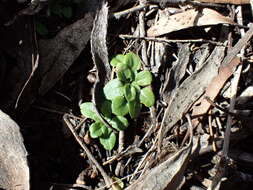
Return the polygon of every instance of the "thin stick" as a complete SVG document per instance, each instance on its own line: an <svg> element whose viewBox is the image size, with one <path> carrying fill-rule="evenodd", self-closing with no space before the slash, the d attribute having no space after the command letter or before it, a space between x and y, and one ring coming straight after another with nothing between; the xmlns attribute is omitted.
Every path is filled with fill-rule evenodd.
<svg viewBox="0 0 253 190"><path fill-rule="evenodd" d="M144 10L140 12L139 17L139 23L140 37L142 37L146 36L145 25L144 16L145 18L145 12ZM145 41L143 41L142 44L142 52L141 50L142 59L146 68L148 65L147 47L147 45ZM146 6L146 0L139 0L140 5L144 6L145 4Z"/></svg>
<svg viewBox="0 0 253 190"><path fill-rule="evenodd" d="M215 142L214 138L215 139L213 131L212 122L212 118L211 114L208 116L208 120L209 132L212 140L212 144L213 150L215 153L217 150ZM209 111L211 112L211 110Z"/></svg>
<svg viewBox="0 0 253 190"><path fill-rule="evenodd" d="M121 18L120 17L129 15L131 13L143 10L144 9L150 5L146 4L140 4L140 5L130 8L126 10L114 13L113 16L114 17L117 19Z"/></svg>
<svg viewBox="0 0 253 190"><path fill-rule="evenodd" d="M239 65L237 69L234 74L234 77L232 81L231 88L231 95L229 111L232 112L234 111L235 104L237 92L238 85L240 77L240 76L242 69L242 65ZM231 115L228 115L226 127L226 130L224 136L223 152L223 156L226 157L228 156L229 147L230 135L231 131L232 119ZM240 5L238 16L239 18L240 19L237 21L242 23L241 17L242 19L242 10ZM242 38L245 34L244 30L242 29L240 29ZM240 53L242 57L244 53L244 48L241 48Z"/></svg>
<svg viewBox="0 0 253 190"><path fill-rule="evenodd" d="M182 40L168 39L164 38L150 37L133 36L133 35L120 34L119 37L119 38L126 39L135 39L151 41L163 43L169 43L167 44L176 43L191 43L196 42L194 43L198 42L205 43L210 43L215 45L224 46L224 44L223 43L210 40L200 39L190 39Z"/></svg>
<svg viewBox="0 0 253 190"><path fill-rule="evenodd" d="M76 140L83 149L85 152L90 161L93 163L100 172L103 177L106 184L108 188L111 186L112 182L111 178L108 176L102 167L97 161L92 154L88 148L81 139L74 129L71 123L69 122L68 117L68 116L72 116L69 114L64 114L63 119L66 124L72 133Z"/></svg>

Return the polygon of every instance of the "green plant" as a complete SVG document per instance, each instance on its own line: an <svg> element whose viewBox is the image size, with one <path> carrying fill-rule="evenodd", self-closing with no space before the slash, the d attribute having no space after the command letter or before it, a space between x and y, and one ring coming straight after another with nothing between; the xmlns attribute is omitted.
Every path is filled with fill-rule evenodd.
<svg viewBox="0 0 253 190"><path fill-rule="evenodd" d="M73 8L82 2L84 0L54 0L49 2L49 11L55 15L60 16L58 17L63 17L67 19L68 19L72 18L73 14Z"/></svg>
<svg viewBox="0 0 253 190"><path fill-rule="evenodd" d="M152 74L148 71L139 71L141 67L141 61L139 57L134 53L130 52L125 55L120 54L116 56L112 59L110 63L113 67L116 73L117 78L110 81L104 86L103 90L105 99L100 109L103 118L115 129L119 131L124 130L128 127L128 119L125 117L128 113L132 119L137 117L139 114L143 103L147 107L153 106L155 102L155 98L152 90L149 86L152 81ZM81 104L80 108L83 115L95 121L89 128L90 134L92 138L99 138L100 142L106 150L112 150L116 142L116 135L111 129L106 127L96 113L94 105L90 101L85 103Z"/></svg>

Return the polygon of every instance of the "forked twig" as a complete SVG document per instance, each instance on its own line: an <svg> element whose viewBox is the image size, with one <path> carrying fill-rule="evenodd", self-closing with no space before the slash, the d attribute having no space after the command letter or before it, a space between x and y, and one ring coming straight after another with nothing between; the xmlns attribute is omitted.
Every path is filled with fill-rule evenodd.
<svg viewBox="0 0 253 190"><path fill-rule="evenodd" d="M63 116L63 120L66 124L72 133L76 140L83 149L85 152L90 161L93 163L100 172L103 177L106 184L108 188L111 186L112 182L111 178L109 177L102 167L94 157L88 148L78 135L70 122L69 123L68 117L72 115L69 114L64 114Z"/></svg>

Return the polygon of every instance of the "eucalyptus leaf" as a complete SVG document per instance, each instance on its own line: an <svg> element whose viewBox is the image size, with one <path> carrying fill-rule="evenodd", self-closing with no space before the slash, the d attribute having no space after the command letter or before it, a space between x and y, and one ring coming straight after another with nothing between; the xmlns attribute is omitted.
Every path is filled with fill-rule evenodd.
<svg viewBox="0 0 253 190"><path fill-rule="evenodd" d="M124 87L124 95L128 102L134 100L136 96L136 88L133 86L129 84L126 84Z"/></svg>
<svg viewBox="0 0 253 190"><path fill-rule="evenodd" d="M118 63L125 63L125 56L123 54L119 54L114 57L112 59L110 63L112 66L116 67Z"/></svg>
<svg viewBox="0 0 253 190"><path fill-rule="evenodd" d="M112 150L114 148L116 141L116 136L113 132L108 135L106 136L101 136L99 139L99 140L103 147L107 150Z"/></svg>
<svg viewBox="0 0 253 190"><path fill-rule="evenodd" d="M146 107L150 107L154 105L155 101L155 97L151 88L150 87L146 87L142 89L141 88L140 99L141 103L143 103Z"/></svg>
<svg viewBox="0 0 253 190"><path fill-rule="evenodd" d="M96 111L95 105L91 102L84 102L86 103L82 103L80 106L80 108L81 114L88 118L92 119L96 121L100 121L99 117L97 116Z"/></svg>
<svg viewBox="0 0 253 190"><path fill-rule="evenodd" d="M116 115L123 116L127 114L128 112L128 107L126 99L123 96L120 96L116 97L116 98L112 100L112 112Z"/></svg>
<svg viewBox="0 0 253 190"><path fill-rule="evenodd" d="M151 84L152 80L152 76L150 72L148 71L142 71L138 73L137 74L135 80L136 83L140 86L146 86Z"/></svg>
<svg viewBox="0 0 253 190"><path fill-rule="evenodd" d="M112 100L116 97L121 96L123 96L123 85L121 81L117 79L112 79L114 80L109 81L105 86L103 89L104 94L106 98L106 99L111 100Z"/></svg>
<svg viewBox="0 0 253 190"><path fill-rule="evenodd" d="M107 130L107 127L103 124L100 122L96 122L92 124L91 124L90 128L89 126L90 135L92 138L96 138L106 134Z"/></svg>
<svg viewBox="0 0 253 190"><path fill-rule="evenodd" d="M111 126L116 129L119 130L125 130L128 126L128 121L125 117L121 116L115 116L110 122Z"/></svg>
<svg viewBox="0 0 253 190"><path fill-rule="evenodd" d="M141 61L138 55L137 55L132 52L128 53L125 55L125 63L134 71L136 71L140 69L141 65Z"/></svg>

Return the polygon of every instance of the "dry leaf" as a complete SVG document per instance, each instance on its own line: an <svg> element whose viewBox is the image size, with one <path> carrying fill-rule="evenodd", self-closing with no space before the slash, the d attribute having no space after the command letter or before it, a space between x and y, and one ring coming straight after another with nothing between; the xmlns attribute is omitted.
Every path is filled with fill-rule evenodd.
<svg viewBox="0 0 253 190"><path fill-rule="evenodd" d="M145 174L127 188L125 189L128 190L164 190L168 189L175 190L180 189L180 188L184 183L184 172L188 163L191 153L195 151L198 146L199 143L194 143L194 147L192 141L193 141L193 137L191 135L190 139L190 143L185 147L176 153L167 160L163 162L163 163L152 169Z"/></svg>
<svg viewBox="0 0 253 190"><path fill-rule="evenodd" d="M240 59L237 57L235 58L234 58L230 64L225 66L221 66L219 70L219 74L214 78L213 79L207 88L205 93L201 99L194 105L198 105L193 108L193 112L192 115L201 115L206 113L209 109L211 105L210 104L204 97L208 96L211 100L214 100L218 94L221 89L224 85L228 78L232 75L234 70L239 63L240 63ZM196 125L197 119L192 121L194 122L194 125Z"/></svg>
<svg viewBox="0 0 253 190"><path fill-rule="evenodd" d="M180 13L167 17L169 16L164 16L160 18L160 19L155 25L148 29L147 34L148 37L153 37L163 35L172 32L196 26L207 26L221 24L234 24L233 20L224 16L213 10L211 9L205 8L201 10L198 10L193 9Z"/></svg>
<svg viewBox="0 0 253 190"><path fill-rule="evenodd" d="M162 139L166 134L182 117L188 110L192 105L204 92L207 87L210 83L213 78L217 75L219 66L224 56L224 47L218 45L213 51L209 58L200 69L196 71L181 84L175 91L174 95L168 103L168 106L166 110L162 121L162 125L160 129L160 137L159 142L160 144Z"/></svg>
<svg viewBox="0 0 253 190"><path fill-rule="evenodd" d="M41 40L39 45L40 47L40 74L43 78L41 84L39 88L39 94L43 95L44 94L55 85L57 81L61 78L79 55L89 41L94 19L94 12L87 12L83 18L68 26L59 32L57 36L52 39L48 40Z"/></svg>

